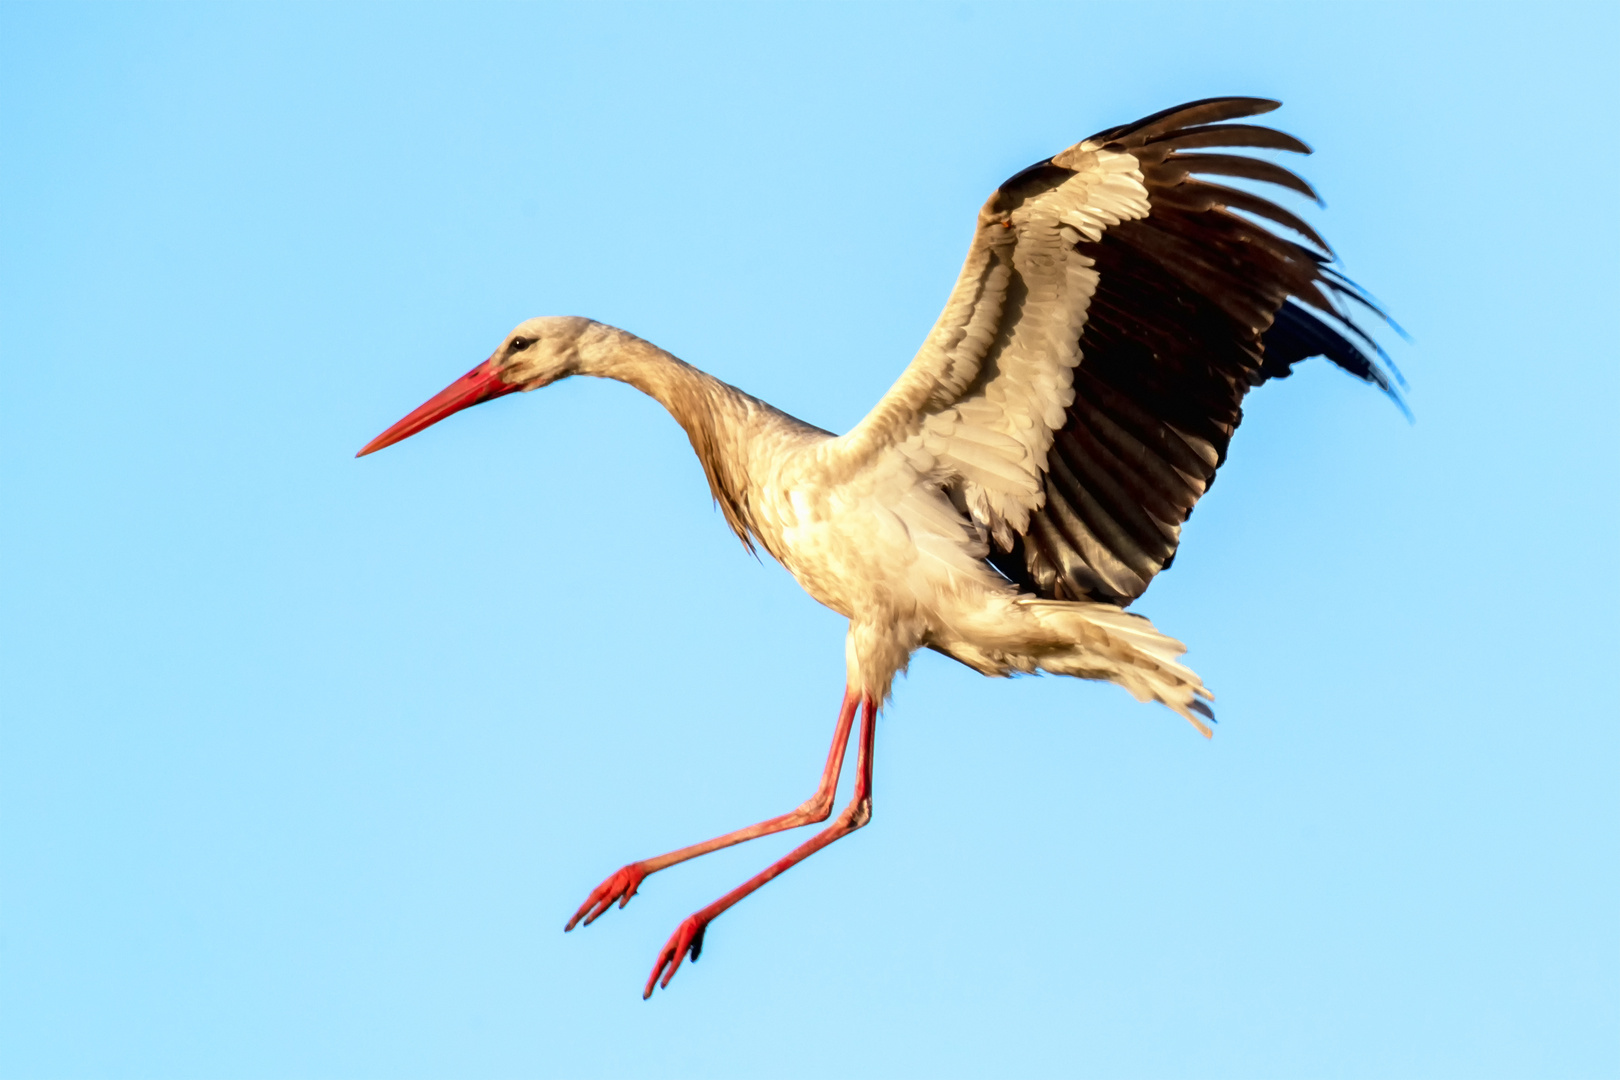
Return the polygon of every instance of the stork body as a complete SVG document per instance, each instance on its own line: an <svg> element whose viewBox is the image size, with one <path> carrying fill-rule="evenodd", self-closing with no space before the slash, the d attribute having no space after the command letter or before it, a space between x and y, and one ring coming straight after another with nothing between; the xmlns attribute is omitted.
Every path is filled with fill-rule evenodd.
<svg viewBox="0 0 1620 1080"><path fill-rule="evenodd" d="M860 424L840 437L792 417L623 330L578 317L533 318L516 328L492 357L364 448L369 454L474 403L575 375L616 378L656 398L686 430L727 521L745 545L764 547L818 601L848 618L846 689L826 766L815 794L792 813L624 868L595 889L566 928L628 902L648 873L731 844L828 818L856 714L862 718L854 799L830 826L783 859L684 922L661 953L644 993L668 982L687 954L696 960L707 926L720 912L803 858L870 820L873 733L879 707L916 649L933 648L988 676L1040 671L1115 682L1143 701L1159 700L1208 734L1210 693L1178 659L1183 647L1125 608L1174 557L1182 523L1215 476L1249 388L1318 353L1393 394L1384 373L1351 338L1372 344L1350 319L1344 301L1377 310L1331 267L1325 243L1294 215L1251 194L1193 179L1194 172L1236 175L1311 192L1294 174L1254 158L1188 152L1215 145L1305 151L1302 143L1267 128L1219 122L1275 108L1274 102L1237 98L1195 102L1092 137L1008 180L981 209L964 269L939 321L902 377ZM1284 224L1315 245L1283 239L1234 209Z"/></svg>
<svg viewBox="0 0 1620 1080"><path fill-rule="evenodd" d="M1181 648L1112 604L1044 600L1028 595L986 561L991 550L983 531L954 504L942 478L919 466L902 440L863 438L862 428L838 438L730 386L625 331L579 317L529 319L513 332L536 355L509 368L517 377L546 378L561 364L569 374L611 378L634 386L660 402L688 432L726 516L746 544L758 544L790 571L810 596L849 619L846 684L858 696L886 700L894 678L918 648L932 647L989 676L1041 670L1112 680L1189 715L1202 688L1192 673L1170 659Z"/></svg>

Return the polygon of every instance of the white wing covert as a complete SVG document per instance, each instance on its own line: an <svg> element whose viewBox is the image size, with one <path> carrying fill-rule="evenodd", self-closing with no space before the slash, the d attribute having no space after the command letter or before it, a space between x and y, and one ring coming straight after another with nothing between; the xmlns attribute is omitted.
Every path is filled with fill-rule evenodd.
<svg viewBox="0 0 1620 1080"><path fill-rule="evenodd" d="M1003 185L982 208L968 257L945 309L909 368L861 424L845 436L849 454L858 457L892 446L922 474L949 478L973 519L1007 548L1028 526L1030 513L1041 504L1046 455L1072 398L1072 370L1080 361L1080 335L1097 280L1092 260L1077 250L1078 241L1099 238L1107 227L1148 213L1147 193L1136 158L1127 153L1083 149L1083 143L1053 158L1067 173L1059 183L1024 192L1017 176Z"/></svg>

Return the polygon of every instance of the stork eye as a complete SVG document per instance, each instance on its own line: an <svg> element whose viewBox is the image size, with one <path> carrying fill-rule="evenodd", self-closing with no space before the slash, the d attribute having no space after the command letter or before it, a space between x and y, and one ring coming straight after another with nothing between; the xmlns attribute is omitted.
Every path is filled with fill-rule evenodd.
<svg viewBox="0 0 1620 1080"><path fill-rule="evenodd" d="M522 351L532 344L534 339L522 338L513 338L509 346L509 351L513 353Z"/></svg>

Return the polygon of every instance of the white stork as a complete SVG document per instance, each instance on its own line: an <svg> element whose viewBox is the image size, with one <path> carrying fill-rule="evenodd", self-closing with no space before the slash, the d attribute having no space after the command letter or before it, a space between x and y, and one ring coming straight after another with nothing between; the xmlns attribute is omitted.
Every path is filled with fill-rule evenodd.
<svg viewBox="0 0 1620 1080"><path fill-rule="evenodd" d="M644 992L667 985L686 956L698 959L708 925L733 904L806 857L871 820L874 722L894 679L918 648L932 648L986 675L1046 672L1117 683L1141 701L1158 700L1208 734L1210 692L1178 659L1185 647L1125 609L1173 559L1183 523L1226 455L1247 391L1316 354L1395 395L1371 341L1351 320L1351 305L1382 315L1356 286L1335 272L1327 244L1297 216L1254 194L1194 178L1212 174L1269 182L1315 198L1305 181L1267 160L1203 151L1236 146L1309 153L1299 140L1266 127L1225 122L1277 108L1269 99L1221 98L1189 103L1092 136L1002 183L979 212L964 268L938 321L899 380L856 427L841 437L794 418L623 330L580 317L534 318L515 327L491 357L359 451L368 455L473 404L580 375L620 379L661 402L688 434L725 519L746 547L763 546L819 602L847 617L846 691L816 794L788 814L620 869L592 892L565 929L627 903L650 873L726 846L829 818L854 717L862 715L854 795L830 826L742 885L684 920L661 951ZM1286 227L1306 243L1276 235L1256 218Z"/></svg>

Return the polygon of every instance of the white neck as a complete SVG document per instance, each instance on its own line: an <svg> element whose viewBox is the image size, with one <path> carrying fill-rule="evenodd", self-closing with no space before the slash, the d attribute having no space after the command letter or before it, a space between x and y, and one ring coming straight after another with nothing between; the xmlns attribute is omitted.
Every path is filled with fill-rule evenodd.
<svg viewBox="0 0 1620 1080"><path fill-rule="evenodd" d="M686 431L704 469L713 496L733 530L752 549L751 533L755 532L750 511L749 443L758 421L766 414L782 415L762 402L630 333L604 324L592 324L581 335L577 346L578 374L613 379L632 386L658 401Z"/></svg>

